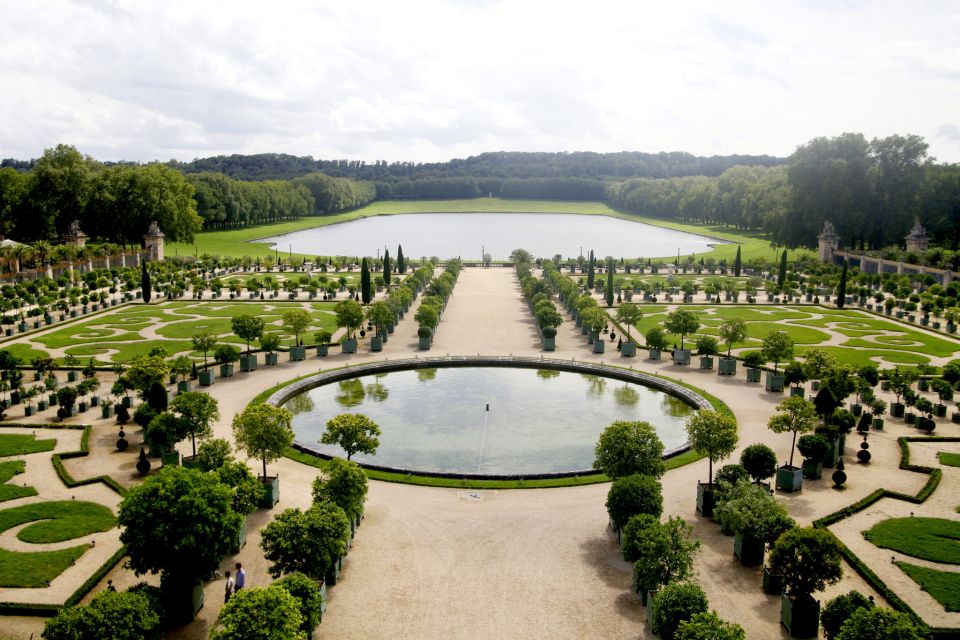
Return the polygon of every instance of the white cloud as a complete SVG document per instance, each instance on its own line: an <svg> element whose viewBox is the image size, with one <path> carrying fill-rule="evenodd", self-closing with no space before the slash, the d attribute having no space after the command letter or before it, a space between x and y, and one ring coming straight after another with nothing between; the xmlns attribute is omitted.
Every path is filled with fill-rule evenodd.
<svg viewBox="0 0 960 640"><path fill-rule="evenodd" d="M869 137L901 133L923 134L938 160L960 161L960 141L949 133L959 99L960 50L956 47L960 16L950 2L765 2L746 0L720 5L703 0L669 5L607 0L588 3L538 0L412 0L408 2L215 1L195 2L0 0L0 157L32 157L62 141L102 159L184 159L221 153L285 152L315 157L431 161L497 150L684 150L699 154L762 153L785 155L814 136L860 131Z"/></svg>

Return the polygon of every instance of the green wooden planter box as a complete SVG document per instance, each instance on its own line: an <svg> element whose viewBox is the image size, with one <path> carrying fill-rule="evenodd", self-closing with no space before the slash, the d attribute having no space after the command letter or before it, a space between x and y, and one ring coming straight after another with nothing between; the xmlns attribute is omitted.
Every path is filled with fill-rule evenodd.
<svg viewBox="0 0 960 640"><path fill-rule="evenodd" d="M904 417L905 413L905 405L902 403L898 403L894 402L890 403L889 412L891 416L896 418L900 418Z"/></svg>
<svg viewBox="0 0 960 640"><path fill-rule="evenodd" d="M662 351L659 349L654 349L650 348L649 351L649 360L660 361L662 357Z"/></svg>
<svg viewBox="0 0 960 640"><path fill-rule="evenodd" d="M544 351L555 351L556 345L556 341L555 337L551 337L547 338L543 338L542 342Z"/></svg>
<svg viewBox="0 0 960 640"><path fill-rule="evenodd" d="M177 383L177 387L178 393L185 393L191 391L191 381L183 381Z"/></svg>
<svg viewBox="0 0 960 640"><path fill-rule="evenodd" d="M698 513L705 517L710 517L714 514L715 498L712 485L698 482L697 491L697 497L696 508Z"/></svg>
<svg viewBox="0 0 960 640"><path fill-rule="evenodd" d="M814 480L818 480L822 478L823 462L816 462L808 460L804 460L802 467L803 478Z"/></svg>
<svg viewBox="0 0 960 640"><path fill-rule="evenodd" d="M306 356L306 346L300 345L290 348L289 355L289 359L292 361L300 361L305 360Z"/></svg>
<svg viewBox="0 0 960 640"><path fill-rule="evenodd" d="M258 504L259 508L272 508L279 500L279 477L275 476L271 477L266 477L259 476L258 478L263 484L265 490L263 496Z"/></svg>
<svg viewBox="0 0 960 640"><path fill-rule="evenodd" d="M234 376L234 364L221 364L220 367L220 376L224 378L230 377Z"/></svg>
<svg viewBox="0 0 960 640"><path fill-rule="evenodd" d="M714 358L709 356L700 356L700 369L708 370L712 370L714 365Z"/></svg>
<svg viewBox="0 0 960 640"><path fill-rule="evenodd" d="M766 375L766 380L765 387L768 392L781 392L784 390L785 376L781 374L776 374L769 371Z"/></svg>
<svg viewBox="0 0 960 640"><path fill-rule="evenodd" d="M874 418L872 421L872 428L875 430L883 430L884 426L884 422L882 418ZM953 421L955 422L960 422L960 413L953 414L959 418Z"/></svg>
<svg viewBox="0 0 960 640"><path fill-rule="evenodd" d="M247 354L241 355L240 360L240 368L242 372L247 372L256 371L258 362L256 354L250 353L252 354Z"/></svg>
<svg viewBox="0 0 960 640"><path fill-rule="evenodd" d="M798 467L781 466L777 469L776 480L776 489L785 492L795 492L802 489L803 479L803 469Z"/></svg>
<svg viewBox="0 0 960 640"><path fill-rule="evenodd" d="M722 358L719 359L718 368L718 375L727 375L732 376L736 374L737 364L737 360L734 358Z"/></svg>
<svg viewBox="0 0 960 640"><path fill-rule="evenodd" d="M748 382L756 383L760 382L761 376L761 369L749 368L746 371L746 378Z"/></svg>
<svg viewBox="0 0 960 640"><path fill-rule="evenodd" d="M624 342L621 346L620 352L622 357L635 357L636 353L636 344L632 342Z"/></svg>
<svg viewBox="0 0 960 640"><path fill-rule="evenodd" d="M278 364L279 358L278 354L274 352L265 353L265 366L274 366Z"/></svg>
<svg viewBox="0 0 960 640"><path fill-rule="evenodd" d="M741 565L746 566L757 566L763 563L765 550L765 545L762 540L741 534L736 534L734 540L734 554L740 561Z"/></svg>
<svg viewBox="0 0 960 640"><path fill-rule="evenodd" d="M341 349L342 353L349 354L355 353L357 349L357 339L345 339L341 341Z"/></svg>
<svg viewBox="0 0 960 640"><path fill-rule="evenodd" d="M785 588L783 576L778 574L774 574L770 572L769 568L765 566L763 570L762 581L762 586L763 592L769 595L781 595Z"/></svg>
<svg viewBox="0 0 960 640"><path fill-rule="evenodd" d="M781 597L781 622L794 638L816 638L819 631L819 603L811 597L800 599L784 594Z"/></svg>
<svg viewBox="0 0 960 640"><path fill-rule="evenodd" d="M329 569L325 577L325 583L330 586L334 586L337 584L339 576L343 568L343 558L341 555L333 564Z"/></svg>
<svg viewBox="0 0 960 640"><path fill-rule="evenodd" d="M383 348L383 339L377 336L375 336L370 339L370 352L381 352Z"/></svg>
<svg viewBox="0 0 960 640"><path fill-rule="evenodd" d="M172 451L164 452L160 457L163 466L180 466L180 455L178 451L174 450Z"/></svg>
<svg viewBox="0 0 960 640"><path fill-rule="evenodd" d="M605 345L603 340L598 338L598 339L594 341L593 346L593 353L599 354L604 353Z"/></svg>
<svg viewBox="0 0 960 640"><path fill-rule="evenodd" d="M674 365L690 365L691 351L687 349L675 349L672 356Z"/></svg>
<svg viewBox="0 0 960 640"><path fill-rule="evenodd" d="M199 382L201 386L210 386L214 383L215 375L213 370L203 370L199 372Z"/></svg>

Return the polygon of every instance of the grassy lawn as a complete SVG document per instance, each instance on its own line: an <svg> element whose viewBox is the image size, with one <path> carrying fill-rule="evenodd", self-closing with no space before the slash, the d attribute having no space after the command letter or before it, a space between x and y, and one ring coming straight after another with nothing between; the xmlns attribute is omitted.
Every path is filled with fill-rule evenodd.
<svg viewBox="0 0 960 640"><path fill-rule="evenodd" d="M155 346L163 346L170 355L185 354L202 361L202 354L193 351L191 338L203 329L219 336L221 342L244 345L232 332L230 319L239 314L253 315L265 320L267 332L281 333L285 344L292 342L292 336L285 331L282 325L282 314L288 310L305 308L302 303L253 301L249 302L215 301L190 302L172 301L153 307L134 306L113 314L69 325L35 339L49 348L65 348L66 353L85 358L94 357L96 364L110 364L114 362L126 362L140 355L145 355ZM312 334L322 329L336 330L336 321L333 311L336 302L311 302L308 307L313 321L305 335L305 342L312 342Z"/></svg>
<svg viewBox="0 0 960 640"><path fill-rule="evenodd" d="M11 484L7 484L15 475L22 474L25 469L25 462L22 460L8 461L0 462L0 502L16 499L29 496L37 495L37 491L32 487L28 487Z"/></svg>
<svg viewBox="0 0 960 640"><path fill-rule="evenodd" d="M574 213L588 215L604 215L712 237L740 244L743 259L764 258L773 261L776 254L765 237L756 233L743 233L721 225L709 225L673 222L654 218L620 213L599 202L572 202L479 198L463 200L397 201L379 201L352 212L331 216L315 217L231 230L198 233L195 244L173 243L167 246L167 255L190 255L207 253L221 256L250 257L274 255L274 251L265 243L250 242L266 237L373 216L413 213L469 213L473 212L558 213ZM736 245L720 245L711 252L699 255L732 261L736 253ZM791 258L800 252L790 251Z"/></svg>
<svg viewBox="0 0 960 640"><path fill-rule="evenodd" d="M21 529L16 537L25 543L42 544L66 541L94 533L107 531L115 526L116 521L111 509L97 503L78 501L51 501L14 507L0 512L0 533L24 523L37 522Z"/></svg>
<svg viewBox="0 0 960 640"><path fill-rule="evenodd" d="M56 444L56 439L37 440L33 434L0 434L0 457L17 456L40 452L53 450ZM3 482L10 479L8 477Z"/></svg>
<svg viewBox="0 0 960 640"><path fill-rule="evenodd" d="M915 518L892 518L879 522L864 534L865 538L877 546L897 551L916 558L946 564L960 564L960 522L946 519L913 517Z"/></svg>
<svg viewBox="0 0 960 640"><path fill-rule="evenodd" d="M0 548L0 587L21 588L42 588L73 564L90 547L89 543L57 551L25 553L8 551Z"/></svg>
<svg viewBox="0 0 960 640"><path fill-rule="evenodd" d="M938 452L938 458L939 462L943 465L956 467L960 467L960 454L947 452Z"/></svg>
<svg viewBox="0 0 960 640"><path fill-rule="evenodd" d="M960 611L960 573L941 571L913 565L903 562L896 562L897 566L942 605L946 611L953 612Z"/></svg>

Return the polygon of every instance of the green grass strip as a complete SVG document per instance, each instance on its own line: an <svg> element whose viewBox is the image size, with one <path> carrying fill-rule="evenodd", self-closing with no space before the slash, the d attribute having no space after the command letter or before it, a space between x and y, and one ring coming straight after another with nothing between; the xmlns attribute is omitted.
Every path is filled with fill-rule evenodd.
<svg viewBox="0 0 960 640"><path fill-rule="evenodd" d="M960 563L960 522L939 518L917 517L891 518L879 522L864 533L864 537L878 547L889 549L917 558L939 563L956 565Z"/></svg>
<svg viewBox="0 0 960 640"><path fill-rule="evenodd" d="M53 450L56 445L56 439L41 440L37 440L34 434L0 434L0 457L18 456Z"/></svg>
<svg viewBox="0 0 960 640"><path fill-rule="evenodd" d="M37 495L37 491L33 487L19 486L11 484L7 484L15 475L22 474L25 469L25 462L22 460L8 461L0 462L0 502L31 496Z"/></svg>
<svg viewBox="0 0 960 640"><path fill-rule="evenodd" d="M44 544L61 542L88 535L92 533L108 531L115 526L116 520L111 510L103 505L91 502L72 500L68 501L53 501L29 504L11 508L0 511L0 533L25 523L34 522L18 531L17 538L22 541L33 544Z"/></svg>
<svg viewBox="0 0 960 640"><path fill-rule="evenodd" d="M960 467L960 454L947 452L938 452L938 459L940 463L946 466Z"/></svg>
<svg viewBox="0 0 960 640"><path fill-rule="evenodd" d="M941 571L898 561L897 566L923 589L932 596L949 612L960 612L960 573Z"/></svg>
<svg viewBox="0 0 960 640"><path fill-rule="evenodd" d="M91 547L88 543L74 547L55 551L23 553L10 551L0 548L0 587L19 588L44 588L71 565Z"/></svg>

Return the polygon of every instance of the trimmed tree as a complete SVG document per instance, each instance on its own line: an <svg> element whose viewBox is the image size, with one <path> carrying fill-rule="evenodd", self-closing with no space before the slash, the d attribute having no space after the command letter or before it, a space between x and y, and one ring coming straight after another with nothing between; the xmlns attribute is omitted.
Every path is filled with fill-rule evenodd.
<svg viewBox="0 0 960 640"><path fill-rule="evenodd" d="M159 636L160 617L147 596L133 591L117 592L108 590L100 593L93 598L89 605L64 607L52 618L47 621L41 637L45 640L74 640L78 638L109 638L117 640L137 640Z"/></svg>
<svg viewBox="0 0 960 640"><path fill-rule="evenodd" d="M594 286L595 278L595 266L594 253L592 249L589 254L588 265L587 282L586 286L587 290L592 290Z"/></svg>
<svg viewBox="0 0 960 640"><path fill-rule="evenodd" d="M297 346L301 345L300 335L305 332L312 322L312 318L307 310L301 309L295 309L287 311L283 315L283 325L288 331L294 335L294 345Z"/></svg>
<svg viewBox="0 0 960 640"><path fill-rule="evenodd" d="M347 339L352 339L354 332L358 330L362 324L363 320L363 308L359 303L352 299L348 299L340 302L333 308L337 319L337 326L342 327L346 329Z"/></svg>
<svg viewBox="0 0 960 640"><path fill-rule="evenodd" d="M681 623L691 619L695 614L708 612L708 603L706 595L698 584L691 582L674 582L667 585L659 592L654 600L651 622L651 630L663 640L674 640L678 628Z"/></svg>
<svg viewBox="0 0 960 640"><path fill-rule="evenodd" d="M640 474L635 474L618 478L611 484L606 501L606 507L612 524L615 529L622 529L634 515L646 514L659 518L663 511L662 487L659 481L654 477Z"/></svg>
<svg viewBox="0 0 960 640"><path fill-rule="evenodd" d="M147 261L141 262L141 290L144 303L150 303L152 296L152 287L150 275L147 266Z"/></svg>
<svg viewBox="0 0 960 640"><path fill-rule="evenodd" d="M665 522L660 522L658 518L651 515L641 514L631 518L623 528L623 553L626 560L633 562L633 588L637 591L643 593L659 589L670 582L683 580L692 575L695 556L702 543L693 536L693 527L678 517L671 517Z"/></svg>
<svg viewBox="0 0 960 640"><path fill-rule="evenodd" d="M778 434L790 432L792 437L788 467L793 467L793 459L796 442L797 434L812 430L816 420L816 411L813 404L800 396L791 396L781 401L776 408L780 413L771 416L768 422L768 428Z"/></svg>
<svg viewBox="0 0 960 640"><path fill-rule="evenodd" d="M171 405L171 409L183 424L183 431L191 437L193 457L197 455L196 444L197 437L203 440L212 437L212 430L211 423L220 419L217 400L206 393L190 391L182 393L176 396Z"/></svg>
<svg viewBox="0 0 960 640"><path fill-rule="evenodd" d="M741 454L740 460L740 464L744 467L755 483L759 484L762 481L775 475L776 471L777 461L775 452L768 446L762 443L758 443L746 447Z"/></svg>
<svg viewBox="0 0 960 640"><path fill-rule="evenodd" d="M368 478L360 466L354 462L335 457L327 463L324 476L319 476L313 481L312 494L314 502L329 501L343 509L349 519L357 519L363 512L368 489Z"/></svg>
<svg viewBox="0 0 960 640"><path fill-rule="evenodd" d="M837 291L836 303L837 309L843 309L845 302L847 285L848 269L848 261L844 259L839 283Z"/></svg>
<svg viewBox="0 0 960 640"><path fill-rule="evenodd" d="M140 485L131 488L119 506L118 524L121 529L120 541L126 545L129 564L136 574L161 573L161 588L167 602L181 600L190 593L196 583L217 569L221 559L234 545L242 520L232 507L232 490L221 483L216 475L180 467L165 467L158 474L150 476ZM183 606L166 607L168 612L183 611ZM188 616L173 613L174 617L182 619Z"/></svg>
<svg viewBox="0 0 960 640"><path fill-rule="evenodd" d="M745 630L740 625L721 619L715 611L709 613L703 612L695 614L689 619L680 623L675 636L676 640L746 640Z"/></svg>
<svg viewBox="0 0 960 640"><path fill-rule="evenodd" d="M836 636L836 640L925 640L929 636L918 628L909 615L885 608L875 607L871 609L860 609L854 612L841 628L840 633Z"/></svg>
<svg viewBox="0 0 960 640"><path fill-rule="evenodd" d="M303 619L300 630L306 633L309 638L315 628L320 624L323 604L323 600L320 589L315 581L304 574L295 571L275 581L271 586L281 587L289 592L297 601L299 610Z"/></svg>
<svg viewBox="0 0 960 640"><path fill-rule="evenodd" d="M192 336L192 344L194 349L203 353L205 368L207 365L208 361L207 357L209 352L213 351L216 347L218 342L218 337L207 331L204 330Z"/></svg>
<svg viewBox="0 0 960 640"><path fill-rule="evenodd" d="M691 445L695 450L708 456L708 484L713 484L712 466L714 462L728 457L736 447L738 440L736 419L731 415L711 410L699 410L689 417L685 425Z"/></svg>
<svg viewBox="0 0 960 640"><path fill-rule="evenodd" d="M786 278L787 264L787 252L788 251L784 250L781 255L777 278L777 286L782 287L784 283Z"/></svg>
<svg viewBox="0 0 960 640"><path fill-rule="evenodd" d="M762 345L761 353L765 360L774 362L774 375L778 372L778 363L788 360L793 357L794 351L794 342L786 331L777 330L769 333L764 339Z"/></svg>
<svg viewBox="0 0 960 640"><path fill-rule="evenodd" d="M293 508L282 511L262 530L261 545L266 559L272 563L268 571L276 578L285 573L300 572L315 579L323 579L334 564L346 551L350 532L349 520L343 510L332 503L324 501L314 505L305 511Z"/></svg>
<svg viewBox="0 0 960 640"><path fill-rule="evenodd" d="M385 286L389 288L389 286L391 283L391 262L388 250L385 249L384 253L383 264L383 278Z"/></svg>
<svg viewBox="0 0 960 640"><path fill-rule="evenodd" d="M249 406L235 416L232 423L233 433L237 448L252 458L260 458L263 462L263 478L267 478L266 464L282 456L284 450L292 444L294 435L291 425L292 415L288 409L263 403Z"/></svg>
<svg viewBox="0 0 960 640"><path fill-rule="evenodd" d="M348 462L354 453L362 453L374 456L380 440L376 437L381 435L380 427L367 416L358 413L356 414L340 414L327 421L325 431L321 436L321 443L326 444L339 445L347 454Z"/></svg>
<svg viewBox="0 0 960 640"><path fill-rule="evenodd" d="M265 588L244 588L233 595L221 608L215 627L210 630L210 640L307 640L307 634L302 630L303 620L298 600L281 585L271 585Z"/></svg>
<svg viewBox="0 0 960 640"><path fill-rule="evenodd" d="M869 609L874 607L874 603L857 590L851 590L850 592L837 596L826 603L821 613L821 623L827 640L834 640L847 620L859 609Z"/></svg>
<svg viewBox="0 0 960 640"><path fill-rule="evenodd" d="M263 334L265 324L263 320L252 315L246 314L243 314L232 317L231 322L232 332L246 342L246 353L250 353L250 342L257 339Z"/></svg>
<svg viewBox="0 0 960 640"><path fill-rule="evenodd" d="M840 547L835 537L826 530L810 527L791 529L778 538L771 551L769 560L771 573L782 575L790 597L798 599L812 599L812 594L822 590L828 585L836 583L841 578L842 572Z"/></svg>
<svg viewBox="0 0 960 640"><path fill-rule="evenodd" d="M659 478L665 471L665 466L662 458L664 447L653 426L646 422L615 421L606 427L600 435L596 446L594 467L613 479L638 473Z"/></svg>
<svg viewBox="0 0 960 640"><path fill-rule="evenodd" d="M694 333L699 329L700 324L695 313L686 309L677 309L672 312L668 313L664 323L665 329L671 334L676 335L680 335L681 339L680 349L683 350L685 335Z"/></svg>
<svg viewBox="0 0 960 640"><path fill-rule="evenodd" d="M747 336L747 325L742 319L737 318L724 321L719 328L719 334L722 340L727 346L727 358L731 357L732 344L743 342Z"/></svg>
<svg viewBox="0 0 960 640"><path fill-rule="evenodd" d="M607 262L607 274L605 290L605 301L608 308L613 306L614 300L614 292L613 288L614 272L615 269L613 260L611 257Z"/></svg>
<svg viewBox="0 0 960 640"><path fill-rule="evenodd" d="M399 274L405 274L406 268L406 264L401 245L398 245L397 256L397 269Z"/></svg>
<svg viewBox="0 0 960 640"><path fill-rule="evenodd" d="M631 340L631 330L635 324L641 320L643 316L642 309L636 303L625 302L618 307L616 313L616 320L620 323L625 326L628 336L628 340Z"/></svg>
<svg viewBox="0 0 960 640"><path fill-rule="evenodd" d="M364 304L369 304L372 297L370 272L368 262L366 257L363 257L361 263L361 299Z"/></svg>
<svg viewBox="0 0 960 640"><path fill-rule="evenodd" d="M734 277L740 277L741 273L742 265L741 251L741 247L738 245L736 254L734 262Z"/></svg>

